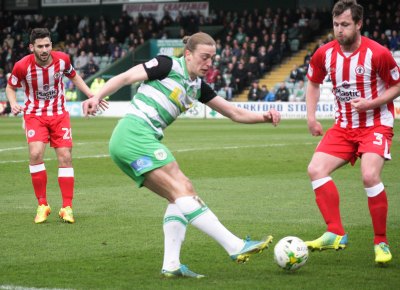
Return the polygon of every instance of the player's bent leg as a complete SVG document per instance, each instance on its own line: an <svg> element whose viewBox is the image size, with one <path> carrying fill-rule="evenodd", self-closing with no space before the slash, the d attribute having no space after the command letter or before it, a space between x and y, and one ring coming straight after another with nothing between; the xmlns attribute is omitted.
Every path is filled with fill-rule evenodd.
<svg viewBox="0 0 400 290"><path fill-rule="evenodd" d="M251 255L255 254L260 253L265 249L268 248L269 244L272 243L273 236L269 236L263 240L259 241L255 241L251 240L248 236L244 241L244 245L242 249L237 253L230 256L231 259L239 264L244 263L248 261Z"/></svg>
<svg viewBox="0 0 400 290"><path fill-rule="evenodd" d="M322 236L315 240L305 242L309 249L314 250L320 250L333 249L338 250L347 248L346 247L348 242L348 238L347 234L343 235L343 236L335 234L331 232L325 232Z"/></svg>
<svg viewBox="0 0 400 290"><path fill-rule="evenodd" d="M162 277L165 278L193 278L200 279L205 277L205 275L199 274L192 271L185 265L182 265L182 264L176 269L171 271L171 270L162 269L161 274Z"/></svg>
<svg viewBox="0 0 400 290"><path fill-rule="evenodd" d="M37 224L45 222L50 214L51 213L51 209L49 205L39 205L37 209L36 218L35 216L34 222Z"/></svg>

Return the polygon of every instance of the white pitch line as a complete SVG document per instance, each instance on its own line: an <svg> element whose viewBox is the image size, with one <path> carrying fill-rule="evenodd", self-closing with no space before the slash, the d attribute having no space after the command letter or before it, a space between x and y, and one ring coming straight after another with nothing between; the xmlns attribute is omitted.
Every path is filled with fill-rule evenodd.
<svg viewBox="0 0 400 290"><path fill-rule="evenodd" d="M8 148L0 149L0 152L10 151L19 150L25 149L28 147L11 147L13 148Z"/></svg>
<svg viewBox="0 0 400 290"><path fill-rule="evenodd" d="M2 152L11 151L20 150L24 150L28 149L28 146L24 146L22 147L16 147L4 148L0 148L0 153ZM109 142L103 142L105 141L100 142L100 141L98 142L84 142L74 143L74 146L80 146L84 145L85 146L89 144L106 144Z"/></svg>
<svg viewBox="0 0 400 290"><path fill-rule="evenodd" d="M222 150L233 150L245 148L254 148L275 147L280 147L292 145L294 144L285 144L279 143L281 144L271 144L259 145L237 146L228 146L216 148L215 147L199 148L194 148L182 149L172 150L172 152L179 153L189 152L196 151ZM100 158L104 158L109 157L109 154L99 154L97 155L78 156L72 158L74 159L81 159ZM28 160L10 160L6 161L0 161L0 164L2 164L28 162ZM56 158L45 158L44 161L50 161L57 160ZM314 143L303 143L301 145L311 145ZM296 145L300 145L301 144L297 143Z"/></svg>
<svg viewBox="0 0 400 290"><path fill-rule="evenodd" d="M109 155L107 154L99 154L101 155L97 155L83 156L73 157L73 159L80 159L97 158L102 158L109 157ZM0 161L0 164L15 163L28 162L27 158L26 160L14 160L4 161ZM44 161L50 161L57 160L57 158L45 158Z"/></svg>
<svg viewBox="0 0 400 290"><path fill-rule="evenodd" d="M0 290L71 290L73 289L56 288L45 288L27 287L22 286L6 285L0 285Z"/></svg>

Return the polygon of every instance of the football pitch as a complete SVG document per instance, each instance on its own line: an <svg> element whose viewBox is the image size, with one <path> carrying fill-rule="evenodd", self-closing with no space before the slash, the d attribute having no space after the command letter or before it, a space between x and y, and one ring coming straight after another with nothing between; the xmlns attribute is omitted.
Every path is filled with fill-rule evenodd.
<svg viewBox="0 0 400 290"><path fill-rule="evenodd" d="M37 204L33 193L28 166L28 152L20 118L0 118L0 289L272 289L398 289L400 268L400 148L399 144L400 124L396 119L396 132L392 147L392 161L386 163L383 176L389 199L388 234L393 260L387 268L375 266L372 241L373 235L366 194L362 185L358 160L354 167L347 165L332 175L341 194L342 219L349 237L349 247L342 251L311 252L307 264L297 272L287 274L273 262L273 247L279 239L289 235L297 236L304 240L315 239L325 231L325 225L316 205L306 169L315 147L320 139L309 134L304 120L284 120L276 129L269 124L244 125L225 120L200 120L178 119L165 133L164 142L174 154L184 173L192 180L197 192L225 226L242 239L248 235L258 240L270 234L274 236L273 244L260 255L253 256L247 264L239 265L232 262L224 250L213 240L190 225L182 249L181 262L197 273L205 274L206 278L198 280L186 279L165 280L160 278L163 255L163 233L162 224L166 202L146 189L140 189L116 167L108 155L108 140L118 119L97 117L86 119L72 119L74 146L75 193L74 204L75 224L63 224L58 218L61 198L57 181L57 163L53 148L47 148L45 163L48 175L48 199L53 211L46 223L37 225L33 221ZM323 121L325 130L331 125L332 120Z"/></svg>

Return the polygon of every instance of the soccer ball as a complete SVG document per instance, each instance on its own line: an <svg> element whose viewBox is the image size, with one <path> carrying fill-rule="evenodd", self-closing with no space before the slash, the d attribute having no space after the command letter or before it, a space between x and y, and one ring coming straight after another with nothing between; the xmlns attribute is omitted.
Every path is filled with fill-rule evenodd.
<svg viewBox="0 0 400 290"><path fill-rule="evenodd" d="M288 271L294 271L298 269L303 266L306 262L308 258L308 250L307 246L304 241L297 237L292 236L288 236L283 238L275 245L274 250L274 259L278 266Z"/></svg>

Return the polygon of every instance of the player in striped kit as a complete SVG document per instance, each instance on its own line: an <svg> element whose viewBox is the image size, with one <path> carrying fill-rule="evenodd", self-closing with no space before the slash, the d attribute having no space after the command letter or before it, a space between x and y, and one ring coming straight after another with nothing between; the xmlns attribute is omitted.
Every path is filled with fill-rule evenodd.
<svg viewBox="0 0 400 290"><path fill-rule="evenodd" d="M169 201L164 218L164 260L161 273L163 277L186 277L201 278L205 276L193 272L180 263L180 250L185 236L187 224L191 224L216 240L226 251L233 261L240 263L246 262L251 254L261 252L272 240L271 235L262 241L244 240L240 239L223 226L215 215L198 196L189 179L184 175L170 150L160 142L163 137L163 130L169 125L183 112L187 110L198 100L232 120L241 123L258 123L267 122L277 125L280 120L280 114L273 109L262 114L252 112L236 107L215 93L200 77L204 77L211 65L216 53L216 44L212 37L204 33L197 33L184 39L185 47L183 56L179 58L175 57L159 56L143 64L137 65L123 73L110 79L94 98L84 101L83 110L85 114L95 114L99 101L106 96L111 94L123 86L139 81L143 81L132 100L130 111L117 125L110 140L110 154L115 163L130 177L136 182L139 187L144 186Z"/></svg>
<svg viewBox="0 0 400 290"><path fill-rule="evenodd" d="M46 145L50 141L50 146L54 147L59 162L58 181L62 197L62 206L59 212L60 217L64 222L75 223L72 208L72 202L74 190L74 171L72 165L72 137L69 113L65 110L65 94L63 76L70 78L77 88L90 98L92 93L81 77L75 72L68 55L62 52L52 51L52 44L49 31L45 28L36 28L31 31L29 48L32 53L16 62L6 88L6 94L11 106L12 113L16 115L23 112L27 141L29 145L29 167L34 191L38 201L38 205L35 223L42 223L46 221L51 210L47 200L46 188L47 182L47 174L43 159ZM22 88L25 94L24 107L17 104L16 93L16 88Z"/></svg>
<svg viewBox="0 0 400 290"><path fill-rule="evenodd" d="M330 176L332 172L350 162L353 166L358 156L361 160L361 172L363 183L368 199L368 204L374 232L374 250L376 263L387 264L392 258L386 234L386 224L388 205L385 188L381 179L381 174L385 161L391 159L390 150L393 135L394 113L393 100L400 95L400 80L399 69L389 50L368 38L361 36L363 13L363 7L354 0L339 0L332 10L334 32L336 39L319 48L312 57L308 72L307 107L308 127L313 136L323 135L323 130L315 115L317 104L320 94L319 86L328 74L332 82L336 105L335 124L326 133L317 147L308 167L308 171L316 197L318 207L327 225L327 231L318 239L306 242L310 249L342 249L346 247L348 238L341 221L339 206L339 194L335 184Z"/></svg>

